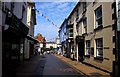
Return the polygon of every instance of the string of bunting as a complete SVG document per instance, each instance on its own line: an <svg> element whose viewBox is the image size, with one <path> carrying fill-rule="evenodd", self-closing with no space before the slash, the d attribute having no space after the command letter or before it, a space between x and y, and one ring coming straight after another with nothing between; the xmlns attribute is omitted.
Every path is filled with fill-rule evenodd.
<svg viewBox="0 0 120 77"><path fill-rule="evenodd" d="M40 13L42 17L43 17L54 26L58 28L59 30L59 27L58 26L53 23L55 22L53 22L49 19L42 13L38 10L36 8L36 10L39 15Z"/></svg>

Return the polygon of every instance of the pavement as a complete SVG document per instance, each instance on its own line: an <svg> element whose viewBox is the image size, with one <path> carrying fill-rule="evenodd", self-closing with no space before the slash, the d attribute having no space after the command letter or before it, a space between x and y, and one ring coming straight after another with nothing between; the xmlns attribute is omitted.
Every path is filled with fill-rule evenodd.
<svg viewBox="0 0 120 77"><path fill-rule="evenodd" d="M80 62L74 61L69 58L63 57L65 56L55 54L55 56L63 61L73 68L77 71L83 73L85 75L92 77L113 77L109 74L111 73L108 73L96 68L82 63Z"/></svg>
<svg viewBox="0 0 120 77"><path fill-rule="evenodd" d="M16 70L16 77L33 77L35 75L35 71L37 67L38 68L37 66L40 64L43 58L43 56L39 55L35 55L37 56L34 56L30 59L24 62L24 64L21 64ZM42 63L41 65L43 65Z"/></svg>

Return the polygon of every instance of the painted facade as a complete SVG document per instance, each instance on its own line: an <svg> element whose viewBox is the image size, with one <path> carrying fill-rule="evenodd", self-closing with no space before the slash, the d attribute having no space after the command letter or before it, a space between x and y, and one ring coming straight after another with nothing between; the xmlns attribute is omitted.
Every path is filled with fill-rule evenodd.
<svg viewBox="0 0 120 77"><path fill-rule="evenodd" d="M66 39L68 43L67 45L68 47L67 52L68 56L73 55L69 52L74 52L74 58L78 61L87 63L99 68L103 70L105 70L110 73L112 73L114 68L115 54L116 51L115 46L115 36L116 18L116 9L115 2L81 2L83 1L79 2L78 3L70 14L67 19L66 19L68 23L67 26L67 30L66 32L69 36L70 30L68 29L72 29L74 31L70 33L73 35L72 39L73 41ZM68 36L66 37L70 39L70 37Z"/></svg>
<svg viewBox="0 0 120 77"><path fill-rule="evenodd" d="M27 2L28 5L27 10L27 16L26 14L27 18L27 23L26 21L27 25L28 29L29 27L29 31L27 37L29 37L25 39L25 59L29 59L30 57L34 55L34 44L36 40L37 41L36 39L35 41L34 35L34 28L36 24L36 14L35 7L35 3L31 2Z"/></svg>

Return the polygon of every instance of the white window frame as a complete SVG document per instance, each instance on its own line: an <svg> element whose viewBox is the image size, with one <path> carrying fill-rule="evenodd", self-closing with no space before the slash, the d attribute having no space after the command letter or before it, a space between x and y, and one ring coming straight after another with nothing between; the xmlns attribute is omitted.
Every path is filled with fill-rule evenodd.
<svg viewBox="0 0 120 77"><path fill-rule="evenodd" d="M72 34L73 36L73 32L71 34L70 30L74 31L73 30L73 28L69 28L69 36L70 38L74 38L72 37L74 36L71 37Z"/></svg>
<svg viewBox="0 0 120 77"><path fill-rule="evenodd" d="M101 38L97 39L96 40L96 57L100 57L103 58L103 39Z"/></svg>
<svg viewBox="0 0 120 77"><path fill-rule="evenodd" d="M101 14L102 12L102 6L98 7L95 11L95 21L96 25L95 28L97 28L102 25L103 21L102 23L102 13L101 16L98 17L97 14L97 12L101 10ZM98 22L101 18L101 24L98 24Z"/></svg>
<svg viewBox="0 0 120 77"><path fill-rule="evenodd" d="M87 40L86 43L86 55L90 55L90 40Z"/></svg>

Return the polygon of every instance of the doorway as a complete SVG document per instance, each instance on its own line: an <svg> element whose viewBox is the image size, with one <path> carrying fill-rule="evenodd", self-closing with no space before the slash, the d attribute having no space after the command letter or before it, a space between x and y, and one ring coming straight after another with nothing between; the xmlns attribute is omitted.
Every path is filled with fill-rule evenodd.
<svg viewBox="0 0 120 77"><path fill-rule="evenodd" d="M82 41L78 43L78 60L82 62L84 59L84 41Z"/></svg>

